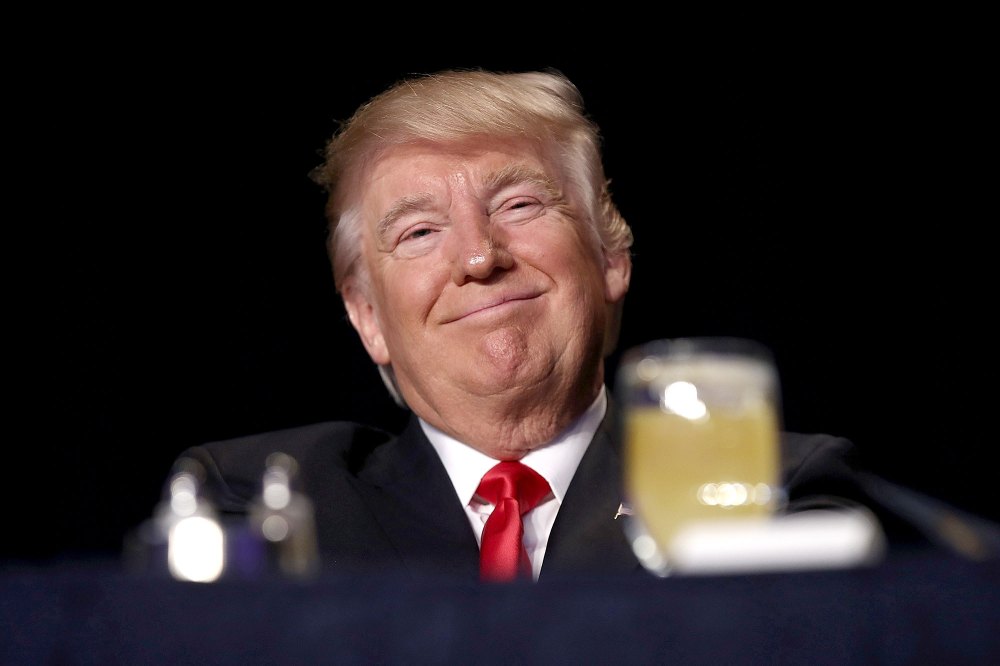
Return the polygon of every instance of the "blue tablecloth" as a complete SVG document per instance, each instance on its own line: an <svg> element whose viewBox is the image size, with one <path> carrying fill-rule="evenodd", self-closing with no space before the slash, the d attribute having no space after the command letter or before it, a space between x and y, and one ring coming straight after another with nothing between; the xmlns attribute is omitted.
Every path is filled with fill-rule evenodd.
<svg viewBox="0 0 1000 666"><path fill-rule="evenodd" d="M948 556L923 554L896 558L866 569L656 579L642 577L580 579L506 585L466 584L388 574L375 578L348 578L325 574L308 582L272 578L197 584L128 573L115 565L7 567L0 576L0 656L5 664L518 664L645 664L649 663L733 665L742 664L1000 664L1000 561L973 562Z"/></svg>

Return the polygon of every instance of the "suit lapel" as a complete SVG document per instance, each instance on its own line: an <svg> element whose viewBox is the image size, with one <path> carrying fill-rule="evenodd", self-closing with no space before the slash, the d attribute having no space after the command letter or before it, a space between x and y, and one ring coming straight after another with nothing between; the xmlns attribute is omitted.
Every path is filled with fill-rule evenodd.
<svg viewBox="0 0 1000 666"><path fill-rule="evenodd" d="M582 459L567 492L550 535L540 577L589 574L627 574L643 571L625 536L623 520L614 518L622 501L622 464L617 434L617 414L609 400L608 412Z"/></svg>
<svg viewBox="0 0 1000 666"><path fill-rule="evenodd" d="M434 574L467 575L471 578L477 577L479 552L475 536L445 468L424 433L416 417L412 415L408 425L396 440L367 465L359 476L365 483L364 493L373 513L406 567L415 571Z"/></svg>

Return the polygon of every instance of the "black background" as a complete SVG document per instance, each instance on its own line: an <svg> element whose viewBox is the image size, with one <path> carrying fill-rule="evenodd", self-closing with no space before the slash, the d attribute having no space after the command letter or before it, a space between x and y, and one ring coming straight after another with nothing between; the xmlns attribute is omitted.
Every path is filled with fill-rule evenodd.
<svg viewBox="0 0 1000 666"><path fill-rule="evenodd" d="M986 86L977 73L977 43L938 25L914 34L890 19L871 29L803 22L795 32L738 29L746 15L731 16L725 36L703 23L696 38L675 24L669 32L620 32L613 43L591 36L556 45L548 28L508 35L506 27L467 47L419 34L406 41L366 31L357 44L345 41L346 24L307 27L272 24L263 14L248 22L139 22L126 31L78 32L42 70L40 53L25 53L11 80L19 89L14 140L27 147L11 192L27 200L10 225L30 231L36 252L12 284L10 365L14 424L5 492L13 520L0 556L31 560L118 555L125 534L151 513L172 459L189 444L330 419L352 419L396 428L402 421L342 312L324 250L323 192L307 178L328 136L359 104L405 74L455 67L558 68L576 82L605 136L606 167L618 205L635 232L633 283L627 300L620 350L653 338L714 334L752 336L774 349L782 377L786 428L848 435L881 474L973 511L996 517L991 469L987 464L992 329L990 215L970 202L988 181L976 158L985 151Z"/></svg>

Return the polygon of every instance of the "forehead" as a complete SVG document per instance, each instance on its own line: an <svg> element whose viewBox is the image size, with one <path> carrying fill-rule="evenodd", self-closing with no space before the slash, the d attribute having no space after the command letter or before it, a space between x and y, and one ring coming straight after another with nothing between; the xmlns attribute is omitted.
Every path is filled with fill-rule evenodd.
<svg viewBox="0 0 1000 666"><path fill-rule="evenodd" d="M523 139L496 139L490 138L443 144L427 142L417 142L387 148L371 163L360 183L361 198L370 204L376 199L381 200L424 191L430 192L439 187L450 185L476 187L485 184L500 171L516 165L545 176L552 181L560 181L558 171L535 144Z"/></svg>

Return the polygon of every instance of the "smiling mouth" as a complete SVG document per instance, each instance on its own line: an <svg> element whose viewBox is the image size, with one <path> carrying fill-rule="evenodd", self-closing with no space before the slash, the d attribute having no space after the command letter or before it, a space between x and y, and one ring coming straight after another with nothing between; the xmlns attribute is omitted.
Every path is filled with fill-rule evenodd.
<svg viewBox="0 0 1000 666"><path fill-rule="evenodd" d="M507 296L503 296L492 301L487 301L459 314L456 316L446 318L442 323L449 323L453 322L501 312L517 305L533 300L542 294L536 293L530 293L528 294L520 294Z"/></svg>

